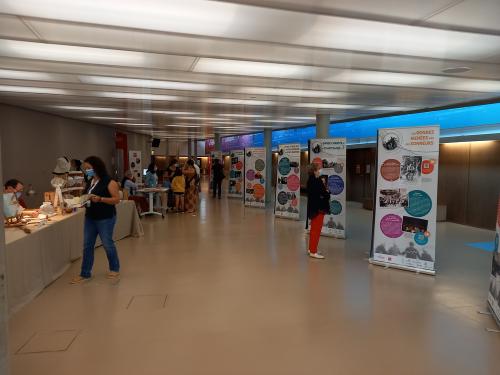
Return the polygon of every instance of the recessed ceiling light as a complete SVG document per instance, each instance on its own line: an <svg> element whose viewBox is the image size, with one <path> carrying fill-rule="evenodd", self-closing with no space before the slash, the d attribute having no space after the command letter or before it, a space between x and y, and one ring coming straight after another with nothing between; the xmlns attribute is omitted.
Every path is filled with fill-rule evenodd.
<svg viewBox="0 0 500 375"><path fill-rule="evenodd" d="M128 66L144 67L146 60L144 53L139 52L98 48L66 45L12 40L0 39L0 55L9 57L18 58L55 61L59 61L105 65Z"/></svg>
<svg viewBox="0 0 500 375"><path fill-rule="evenodd" d="M25 93L43 94L60 95L64 95L69 94L67 90L52 88L37 87L17 86L4 85L0 85L0 92Z"/></svg>
<svg viewBox="0 0 500 375"><path fill-rule="evenodd" d="M101 85L124 86L130 87L151 88L171 90L192 91L205 91L214 90L215 86L207 84L184 82L167 81L140 79L128 78L114 77L92 76L80 76L79 78L83 83Z"/></svg>
<svg viewBox="0 0 500 375"><path fill-rule="evenodd" d="M50 81L55 80L53 76L47 73L42 72L22 71L14 70L0 69L0 78L4 79L25 80L46 81Z"/></svg>
<svg viewBox="0 0 500 375"><path fill-rule="evenodd" d="M346 96L346 93L326 91L298 89L275 88L263 87L243 87L238 91L242 93L253 94L265 95L282 96L305 97L318 97L329 98L342 97Z"/></svg>
<svg viewBox="0 0 500 375"><path fill-rule="evenodd" d="M331 103L332 104L326 103L298 103L293 106L298 107L306 108L327 109L350 109L359 108L362 106L358 105L343 104Z"/></svg>
<svg viewBox="0 0 500 375"><path fill-rule="evenodd" d="M307 66L274 63L247 61L220 59L208 58L201 58L193 69L194 72L232 75L253 76L273 77L282 78L307 78L310 70Z"/></svg>
<svg viewBox="0 0 500 375"><path fill-rule="evenodd" d="M456 74L468 72L472 70L472 68L463 66L461 67L451 67L443 69L442 72L446 74Z"/></svg>
<svg viewBox="0 0 500 375"><path fill-rule="evenodd" d="M101 97L112 98L126 99L141 100L148 100L171 101L176 101L180 98L176 96L164 95L149 94L139 93L117 92L100 92L96 94Z"/></svg>
<svg viewBox="0 0 500 375"><path fill-rule="evenodd" d="M218 98L206 98L202 100L204 101L203 102L214 104L218 104L239 105L248 105L263 106L267 106L275 104L274 102L270 101L248 100L240 99Z"/></svg>
<svg viewBox="0 0 500 375"><path fill-rule="evenodd" d="M328 80L330 81L355 84L377 85L392 86L423 86L437 83L443 80L443 77L437 76L418 74L378 71L356 70L346 70L338 74L331 76Z"/></svg>
<svg viewBox="0 0 500 375"><path fill-rule="evenodd" d="M86 111L101 112L116 112L121 111L120 109L104 107L95 107L79 106L60 105L56 105L51 107L54 108L66 110Z"/></svg>

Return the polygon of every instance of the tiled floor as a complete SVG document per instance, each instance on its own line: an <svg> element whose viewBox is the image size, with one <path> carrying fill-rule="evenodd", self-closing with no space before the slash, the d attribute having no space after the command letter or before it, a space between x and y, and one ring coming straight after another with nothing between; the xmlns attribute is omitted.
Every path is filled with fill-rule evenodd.
<svg viewBox="0 0 500 375"><path fill-rule="evenodd" d="M320 245L328 257L325 261L310 260L305 254L305 239L302 222L274 220L272 210L246 209L237 200L202 201L201 215L171 214L166 219L144 218L146 236L142 238L129 238L118 243L123 271L122 281L114 284L104 278L105 261L102 249L97 252L95 278L85 285L73 286L67 283L78 272L79 262L31 303L13 317L10 326L11 367L13 375L173 375L196 374L204 375L405 374L500 374L500 334L485 332L487 327L496 328L491 318L476 312L484 309L492 254L464 245L470 242L492 241L492 232L447 223L439 225L438 268L436 277L368 265L371 213L352 206L348 214L348 241L322 239ZM62 351L24 353L30 345L66 349ZM70 331L76 337L69 341ZM50 336L40 337L40 331Z"/></svg>

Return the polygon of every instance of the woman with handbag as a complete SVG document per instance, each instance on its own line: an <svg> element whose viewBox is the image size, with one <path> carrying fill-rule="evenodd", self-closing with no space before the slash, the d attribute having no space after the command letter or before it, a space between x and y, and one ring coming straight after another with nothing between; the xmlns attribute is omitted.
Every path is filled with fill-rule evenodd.
<svg viewBox="0 0 500 375"><path fill-rule="evenodd" d="M316 164L311 164L308 168L309 178L307 184L307 193L308 197L307 212L308 219L311 223L310 228L309 246L308 253L310 257L317 259L324 259L323 255L319 253L317 249L321 232L323 226L324 216L330 213L330 193L327 188L325 183L320 176L320 165Z"/></svg>

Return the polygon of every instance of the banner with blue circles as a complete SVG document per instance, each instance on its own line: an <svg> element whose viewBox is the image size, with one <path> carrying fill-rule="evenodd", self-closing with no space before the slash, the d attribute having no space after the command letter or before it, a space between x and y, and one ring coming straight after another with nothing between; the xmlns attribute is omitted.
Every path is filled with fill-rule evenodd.
<svg viewBox="0 0 500 375"><path fill-rule="evenodd" d="M244 150L231 150L230 153L230 171L228 181L228 192L227 196L231 198L238 198L243 199L244 187Z"/></svg>
<svg viewBox="0 0 500 375"><path fill-rule="evenodd" d="M275 213L276 217L299 220L300 216L300 190L301 186L300 177L300 143L293 144L278 145L277 175L276 186Z"/></svg>
<svg viewBox="0 0 500 375"><path fill-rule="evenodd" d="M266 170L266 149L263 147L254 147L252 148L245 148L244 153L244 200L245 206L265 208Z"/></svg>
<svg viewBox="0 0 500 375"><path fill-rule="evenodd" d="M488 304L496 320L498 325L500 326L500 245L499 241L500 237L500 199L499 199L497 208L496 231L494 242L494 247L492 265L492 270L490 276L490 283L488 297Z"/></svg>

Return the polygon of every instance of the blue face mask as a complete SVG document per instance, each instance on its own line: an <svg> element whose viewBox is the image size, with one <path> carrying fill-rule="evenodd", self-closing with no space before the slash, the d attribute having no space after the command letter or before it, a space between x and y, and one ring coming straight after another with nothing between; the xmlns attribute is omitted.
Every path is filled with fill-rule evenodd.
<svg viewBox="0 0 500 375"><path fill-rule="evenodd" d="M91 178L95 176L95 174L94 169L87 169L85 172L86 176L89 178Z"/></svg>

